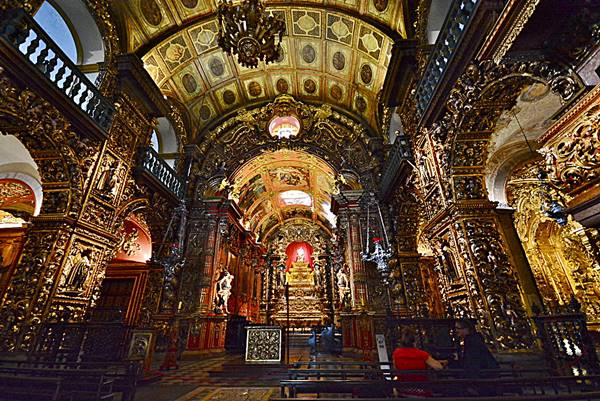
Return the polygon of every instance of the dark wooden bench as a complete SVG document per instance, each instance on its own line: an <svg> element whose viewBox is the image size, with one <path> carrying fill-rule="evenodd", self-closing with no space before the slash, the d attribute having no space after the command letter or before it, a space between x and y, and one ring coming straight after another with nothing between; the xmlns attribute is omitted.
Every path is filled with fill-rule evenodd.
<svg viewBox="0 0 600 401"><path fill-rule="evenodd" d="M288 369L288 379L307 379L314 378L318 379L337 378L343 379L354 378L363 378L367 379L378 378L393 377L401 375L415 375L424 376L431 380L447 378L461 378L466 376L465 371L460 369L427 370L409 371L400 371L388 369L378 369L346 368L342 369L328 368L324 369L320 368L312 369ZM551 376L551 371L547 369L494 369L483 372L490 377L496 377L500 378L507 377L538 377Z"/></svg>
<svg viewBox="0 0 600 401"><path fill-rule="evenodd" d="M377 362L343 361L298 361L290 365L292 369L300 369L307 368L305 369L322 368L330 368L333 366L343 369L344 368L377 369L381 369L382 366L392 366L392 362Z"/></svg>
<svg viewBox="0 0 600 401"><path fill-rule="evenodd" d="M6 377L11 376L24 379L32 378L53 378L62 379L62 383L60 391L60 399L65 400L81 401L88 400L114 400L114 394L112 390L114 381L106 377L104 370L90 369L62 369L50 368L28 367L21 366L17 367L10 367L2 366L0 369L0 374Z"/></svg>
<svg viewBox="0 0 600 401"><path fill-rule="evenodd" d="M0 371L5 368L31 368L61 370L102 370L106 378L113 380L113 392L122 394L121 401L133 401L136 392L138 381L141 376L142 372L140 363L135 361L115 362L58 362L39 360L0 360Z"/></svg>
<svg viewBox="0 0 600 401"><path fill-rule="evenodd" d="M28 401L58 401L61 393L61 389L62 379L51 377L33 377L9 375L0 374L0 400L13 401L21 400Z"/></svg>
<svg viewBox="0 0 600 401"><path fill-rule="evenodd" d="M422 401L425 399L430 399L438 401L525 401L596 401L600 400L600 391L583 393L552 395L531 395L509 396L501 396L485 397L481 396L473 397L439 397L425 398L421 397L383 398L361 398L361 401ZM349 398L320 397L319 401L347 401ZM289 398L271 398L270 401L289 401ZM294 401L311 401L315 398L295 398Z"/></svg>
<svg viewBox="0 0 600 401"><path fill-rule="evenodd" d="M419 389L440 395L448 394L457 395L462 395L469 389L476 389L492 388L500 394L516 395L527 394L537 394L544 395L548 393L562 394L585 391L594 391L600 389L600 376L595 375L581 377L573 376L523 377L513 377L489 379L446 379L427 381L415 381L415 382L380 379L347 380L335 379L317 380L282 380L280 384L282 397L286 396L294 398L301 394L342 394L386 396L390 396L396 388L399 392Z"/></svg>

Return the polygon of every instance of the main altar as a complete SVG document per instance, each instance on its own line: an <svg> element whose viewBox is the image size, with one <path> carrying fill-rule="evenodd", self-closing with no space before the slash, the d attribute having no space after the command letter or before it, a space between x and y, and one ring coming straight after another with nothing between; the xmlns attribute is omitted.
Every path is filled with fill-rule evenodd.
<svg viewBox="0 0 600 401"><path fill-rule="evenodd" d="M320 297L316 290L315 283L314 273L307 262L303 261L295 261L285 275L286 284L289 285L289 318L291 327L311 327L321 324L322 317L325 315ZM275 323L284 326L287 324L287 309L285 292L282 287L273 310L272 318Z"/></svg>

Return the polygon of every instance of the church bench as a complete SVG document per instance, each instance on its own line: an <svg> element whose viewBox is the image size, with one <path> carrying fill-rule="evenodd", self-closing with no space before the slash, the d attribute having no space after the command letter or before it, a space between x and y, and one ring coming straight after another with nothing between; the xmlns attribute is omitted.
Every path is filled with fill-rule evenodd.
<svg viewBox="0 0 600 401"><path fill-rule="evenodd" d="M13 401L21 400L28 401L58 401L61 393L61 389L62 379L51 377L40 377L20 376L0 374L0 400Z"/></svg>
<svg viewBox="0 0 600 401"><path fill-rule="evenodd" d="M311 368L317 368L330 366L347 367L354 367L366 369L381 369L382 366L391 366L393 362L377 362L343 361L298 361L291 364L293 369L300 369L305 366L310 369Z"/></svg>
<svg viewBox="0 0 600 401"><path fill-rule="evenodd" d="M522 394L571 393L575 391L591 391L600 389L600 376L595 375L586 377L570 376L524 377L516 377L485 379L446 379L418 382L399 381L382 379L348 380L333 379L323 380L281 380L280 385L282 398L287 392L288 397L294 398L299 394L340 394L344 393L361 394L371 394L375 390L383 396L392 394L394 389L407 390L418 388L440 394L462 394L468 389L477 389L492 388L502 394Z"/></svg>
<svg viewBox="0 0 600 401"><path fill-rule="evenodd" d="M600 400L600 391L594 391L592 392L586 392L569 394L537 395L520 395L494 396L490 397L486 396L466 397L447 397L439 396L426 398L422 397L413 397L369 398L361 398L361 401L421 401L425 399L430 399L440 401L526 401L596 401ZM319 401L345 401L349 398L320 397ZM272 398L268 401L289 401L290 398ZM314 400L314 398L301 398L294 398L295 401L305 401Z"/></svg>
<svg viewBox="0 0 600 401"><path fill-rule="evenodd" d="M376 369L290 369L288 372L288 378L292 380L299 379L305 379L314 378L318 379L325 378L338 378L342 379L355 378L373 379L382 378L386 375L389 375L389 371Z"/></svg>
<svg viewBox="0 0 600 401"><path fill-rule="evenodd" d="M141 376L142 372L140 363L136 361L112 362L55 362L39 360L0 360L0 372L6 368L50 369L63 371L64 370L74 371L81 370L103 370L105 378L113 380L113 392L122 394L121 401L132 401L135 396L138 381Z"/></svg>
<svg viewBox="0 0 600 401"><path fill-rule="evenodd" d="M114 394L112 388L114 382L112 379L106 378L104 370L90 369L65 369L30 367L10 367L2 366L0 369L0 374L6 377L12 376L18 378L49 378L62 379L61 383L60 400L86 401L89 400L110 400L114 399Z"/></svg>
<svg viewBox="0 0 600 401"><path fill-rule="evenodd" d="M433 370L402 371L386 369L288 369L288 379L312 379L310 378L323 379L335 378L342 379L356 378L369 379L377 379L392 378L400 375L415 374L421 376L426 376L429 380L452 379L459 379L465 377L465 371L461 369L446 369L437 371ZM496 378L539 377L551 376L551 371L547 369L495 369L484 371L489 375Z"/></svg>

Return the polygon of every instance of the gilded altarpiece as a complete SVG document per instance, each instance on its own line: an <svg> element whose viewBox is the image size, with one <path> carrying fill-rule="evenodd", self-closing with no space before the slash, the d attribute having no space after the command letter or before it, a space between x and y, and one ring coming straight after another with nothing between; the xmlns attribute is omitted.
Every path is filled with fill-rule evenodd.
<svg viewBox="0 0 600 401"><path fill-rule="evenodd" d="M33 345L40 322L48 320L81 320L97 299L107 262L113 257L118 241L115 235L125 216L116 213L126 202L126 188L138 146L145 144L151 129L151 124L134 100L125 94L121 94L118 107L107 141L100 142L75 132L62 115L51 105L26 88L20 87L5 74L0 77L0 123L2 130L18 137L31 154L39 169L44 190L44 201L40 215L34 221L23 250L22 257L9 284L1 311L2 350L28 349Z"/></svg>
<svg viewBox="0 0 600 401"><path fill-rule="evenodd" d="M597 272L600 266L593 253L593 249L585 230L581 225L572 219L562 226L542 212L551 193L547 181L541 181L538 175L544 163L540 160L534 160L515 169L510 176L507 184L508 202L515 210L514 223L524 248L546 308L551 311L558 311L570 303L573 296L579 301L590 322L598 322L600 313L600 276ZM559 196L556 191L553 196Z"/></svg>
<svg viewBox="0 0 600 401"><path fill-rule="evenodd" d="M600 86L598 85L573 106L555 123L548 130L538 141L543 146L540 150L545 159L545 169L552 186L561 191L571 214L585 226L598 227L597 209L600 196L600 159L599 155L600 141ZM600 257L597 253L596 258Z"/></svg>
<svg viewBox="0 0 600 401"><path fill-rule="evenodd" d="M469 65L450 93L445 113L429 128L421 127L414 141L418 167L417 169L425 208L426 222L422 229L434 249L438 262L438 271L442 288L442 296L446 302L453 298L463 300L459 304L463 313L477 318L487 339L500 349L526 349L533 343L522 290L517 279L519 270L509 256L508 247L493 203L489 201L484 179L488 142L502 110L513 107L522 87L532 82L539 81L547 83L564 100L570 99L579 90L577 81L554 66L541 62L495 64L489 60ZM435 199L429 194L434 193L436 184L440 185L440 192Z"/></svg>

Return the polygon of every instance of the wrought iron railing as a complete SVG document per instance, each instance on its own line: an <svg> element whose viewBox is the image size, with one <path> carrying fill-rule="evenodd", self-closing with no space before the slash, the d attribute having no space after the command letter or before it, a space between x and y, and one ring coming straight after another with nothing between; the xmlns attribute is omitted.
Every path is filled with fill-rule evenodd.
<svg viewBox="0 0 600 401"><path fill-rule="evenodd" d="M91 118L103 132L107 133L115 112L113 105L103 96L95 86L80 70L59 47L31 17L22 9L12 9L4 12L0 18L0 38L9 43L16 51L24 56L28 62L43 74L53 86L61 92L78 108Z"/></svg>
<svg viewBox="0 0 600 401"><path fill-rule="evenodd" d="M537 330L537 335L543 346L544 354L552 368L564 375L582 375L597 374L600 370L600 366L594 345L587 329L586 315L575 308L570 311L547 315L537 315L533 317Z"/></svg>
<svg viewBox="0 0 600 401"><path fill-rule="evenodd" d="M468 25L478 6L484 0L462 0L454 2L446 17L444 24L437 39L434 50L431 54L423 75L418 85L416 93L416 105L418 118L421 118L429 105L441 81L447 67L450 63L460 43L464 33L467 29Z"/></svg>
<svg viewBox="0 0 600 401"><path fill-rule="evenodd" d="M456 322L462 319L448 318L389 318L386 322L386 340L390 349L394 349L398 340L402 337L402 330L409 329L415 332L419 348L424 349L442 359L451 358L453 354L458 352L460 347L460 341L455 332L455 328Z"/></svg>
<svg viewBox="0 0 600 401"><path fill-rule="evenodd" d="M43 325L30 356L30 358L46 362L119 361L126 357L131 336L132 328L122 323L84 322L79 323L63 322L48 322Z"/></svg>
<svg viewBox="0 0 600 401"><path fill-rule="evenodd" d="M394 143L387 162L384 167L383 176L381 182L381 188L380 195L382 198L386 198L388 194L394 186L394 184L400 172L401 164L404 160L413 163L413 157L412 150L409 138L405 135L401 135L396 138Z"/></svg>
<svg viewBox="0 0 600 401"><path fill-rule="evenodd" d="M184 182L170 166L159 155L154 149L150 147L142 148L142 168L149 173L165 188L171 192L176 198L180 199L183 197L184 187Z"/></svg>

